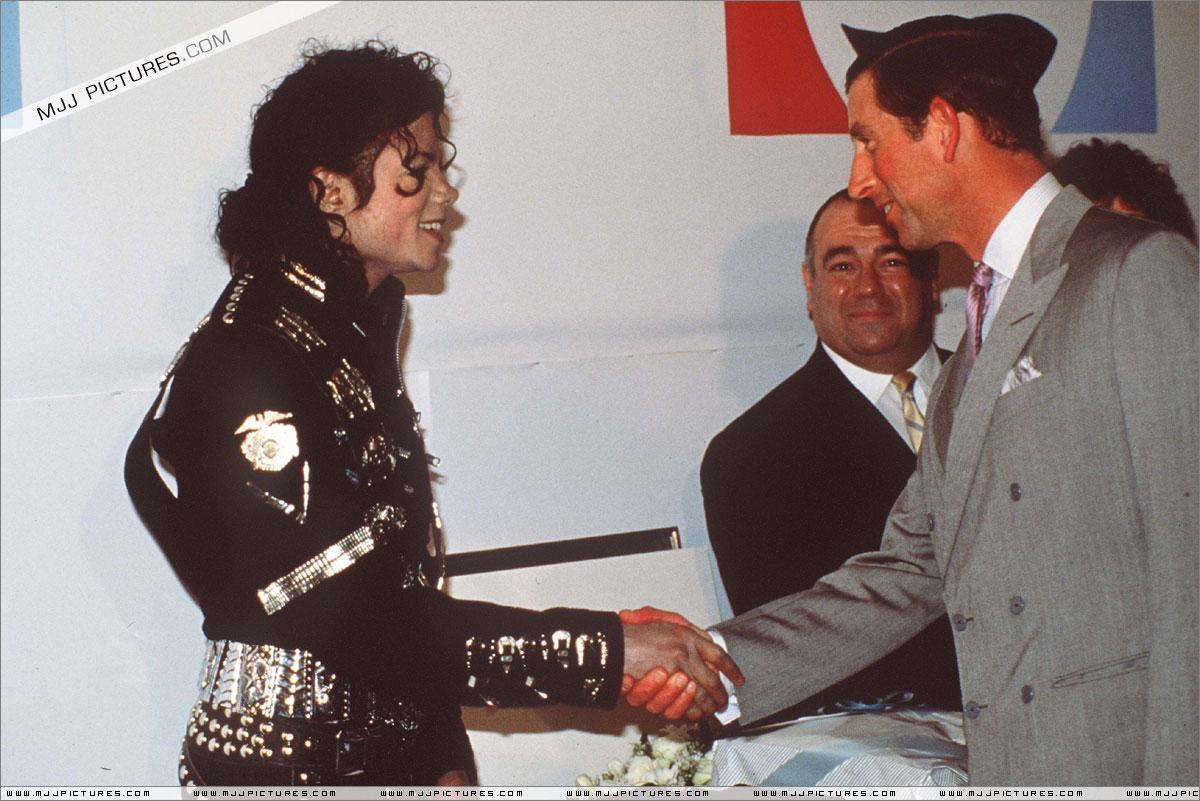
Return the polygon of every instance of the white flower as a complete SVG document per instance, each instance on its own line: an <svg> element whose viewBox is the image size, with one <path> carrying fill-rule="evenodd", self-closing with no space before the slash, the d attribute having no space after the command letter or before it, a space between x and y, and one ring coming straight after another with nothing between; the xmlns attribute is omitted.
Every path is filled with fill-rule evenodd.
<svg viewBox="0 0 1200 801"><path fill-rule="evenodd" d="M654 784L658 786L670 786L677 778L678 768L668 760L659 758L654 760Z"/></svg>
<svg viewBox="0 0 1200 801"><path fill-rule="evenodd" d="M700 759L692 778L693 785L698 786L707 785L711 781L713 772L713 758L706 756Z"/></svg>
<svg viewBox="0 0 1200 801"><path fill-rule="evenodd" d="M624 779L631 786L638 786L655 783L655 767L654 762L651 758L644 756L636 756L631 758L626 768Z"/></svg>
<svg viewBox="0 0 1200 801"><path fill-rule="evenodd" d="M586 787L595 786L595 782L592 778L585 774L581 774L576 777L575 782L575 786L582 786Z"/></svg>
<svg viewBox="0 0 1200 801"><path fill-rule="evenodd" d="M585 786L679 786L707 784L711 781L713 765L711 750L706 752L703 744L695 738L700 734L694 726L667 726L663 735L651 737L645 734L632 744L631 755L626 763L616 758L608 763L607 770L595 778L585 775L576 780L578 785Z"/></svg>
<svg viewBox="0 0 1200 801"><path fill-rule="evenodd" d="M663 758L673 761L685 752L689 748L689 743L671 738L662 737L656 738L652 741L652 753L655 758Z"/></svg>

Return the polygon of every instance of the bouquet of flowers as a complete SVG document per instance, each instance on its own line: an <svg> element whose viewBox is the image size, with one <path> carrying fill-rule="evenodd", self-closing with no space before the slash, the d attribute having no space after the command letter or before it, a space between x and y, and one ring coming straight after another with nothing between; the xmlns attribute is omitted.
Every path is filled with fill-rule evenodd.
<svg viewBox="0 0 1200 801"><path fill-rule="evenodd" d="M712 743L707 731L698 725L682 726L667 726L660 735L652 736L644 735L632 745L630 758L626 761L615 759L608 764L607 769L596 778L583 773L576 778L576 786L706 786L712 778L713 765Z"/></svg>

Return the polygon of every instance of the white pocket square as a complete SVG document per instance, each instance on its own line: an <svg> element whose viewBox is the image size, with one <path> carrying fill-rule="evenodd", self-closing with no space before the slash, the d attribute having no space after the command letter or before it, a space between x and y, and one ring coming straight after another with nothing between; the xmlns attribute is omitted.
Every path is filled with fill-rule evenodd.
<svg viewBox="0 0 1200 801"><path fill-rule="evenodd" d="M1009 370L1004 380L1000 395L1006 394L1019 386L1042 376L1041 372L1034 367L1030 356L1024 355L1019 359L1014 367Z"/></svg>

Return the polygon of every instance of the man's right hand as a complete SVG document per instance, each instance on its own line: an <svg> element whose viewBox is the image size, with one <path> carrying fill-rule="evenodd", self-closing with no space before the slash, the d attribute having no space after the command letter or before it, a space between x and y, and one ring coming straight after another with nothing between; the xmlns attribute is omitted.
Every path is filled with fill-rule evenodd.
<svg viewBox="0 0 1200 801"><path fill-rule="evenodd" d="M634 706L646 705L647 710L673 721L686 714L692 721L713 714L726 706L727 695L717 672L723 673L736 685L744 683L741 672L727 653L713 643L707 633L675 614L646 607L635 612L621 612L625 639L625 680L622 688L629 703ZM634 676L640 679L635 683L629 682Z"/></svg>
<svg viewBox="0 0 1200 801"><path fill-rule="evenodd" d="M686 673L681 671L671 674L664 667L658 666L638 680L627 674L623 676L621 694L632 707L644 707L648 712L660 716L669 721L676 721L691 710L695 710L689 716L689 720L699 720L703 715L693 703L698 686Z"/></svg>

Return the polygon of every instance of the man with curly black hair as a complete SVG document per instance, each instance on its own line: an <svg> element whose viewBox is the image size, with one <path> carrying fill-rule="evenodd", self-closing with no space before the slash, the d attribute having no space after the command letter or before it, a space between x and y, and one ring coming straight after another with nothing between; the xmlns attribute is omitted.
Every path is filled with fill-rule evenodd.
<svg viewBox="0 0 1200 801"><path fill-rule="evenodd" d="M1154 161L1143 152L1119 141L1106 141L1093 137L1089 143L1077 143L1051 165L1051 171L1061 184L1074 186L1097 205L1118 212L1144 217L1173 229L1193 242L1197 242L1196 226L1186 201L1180 192L1166 164Z"/></svg>

